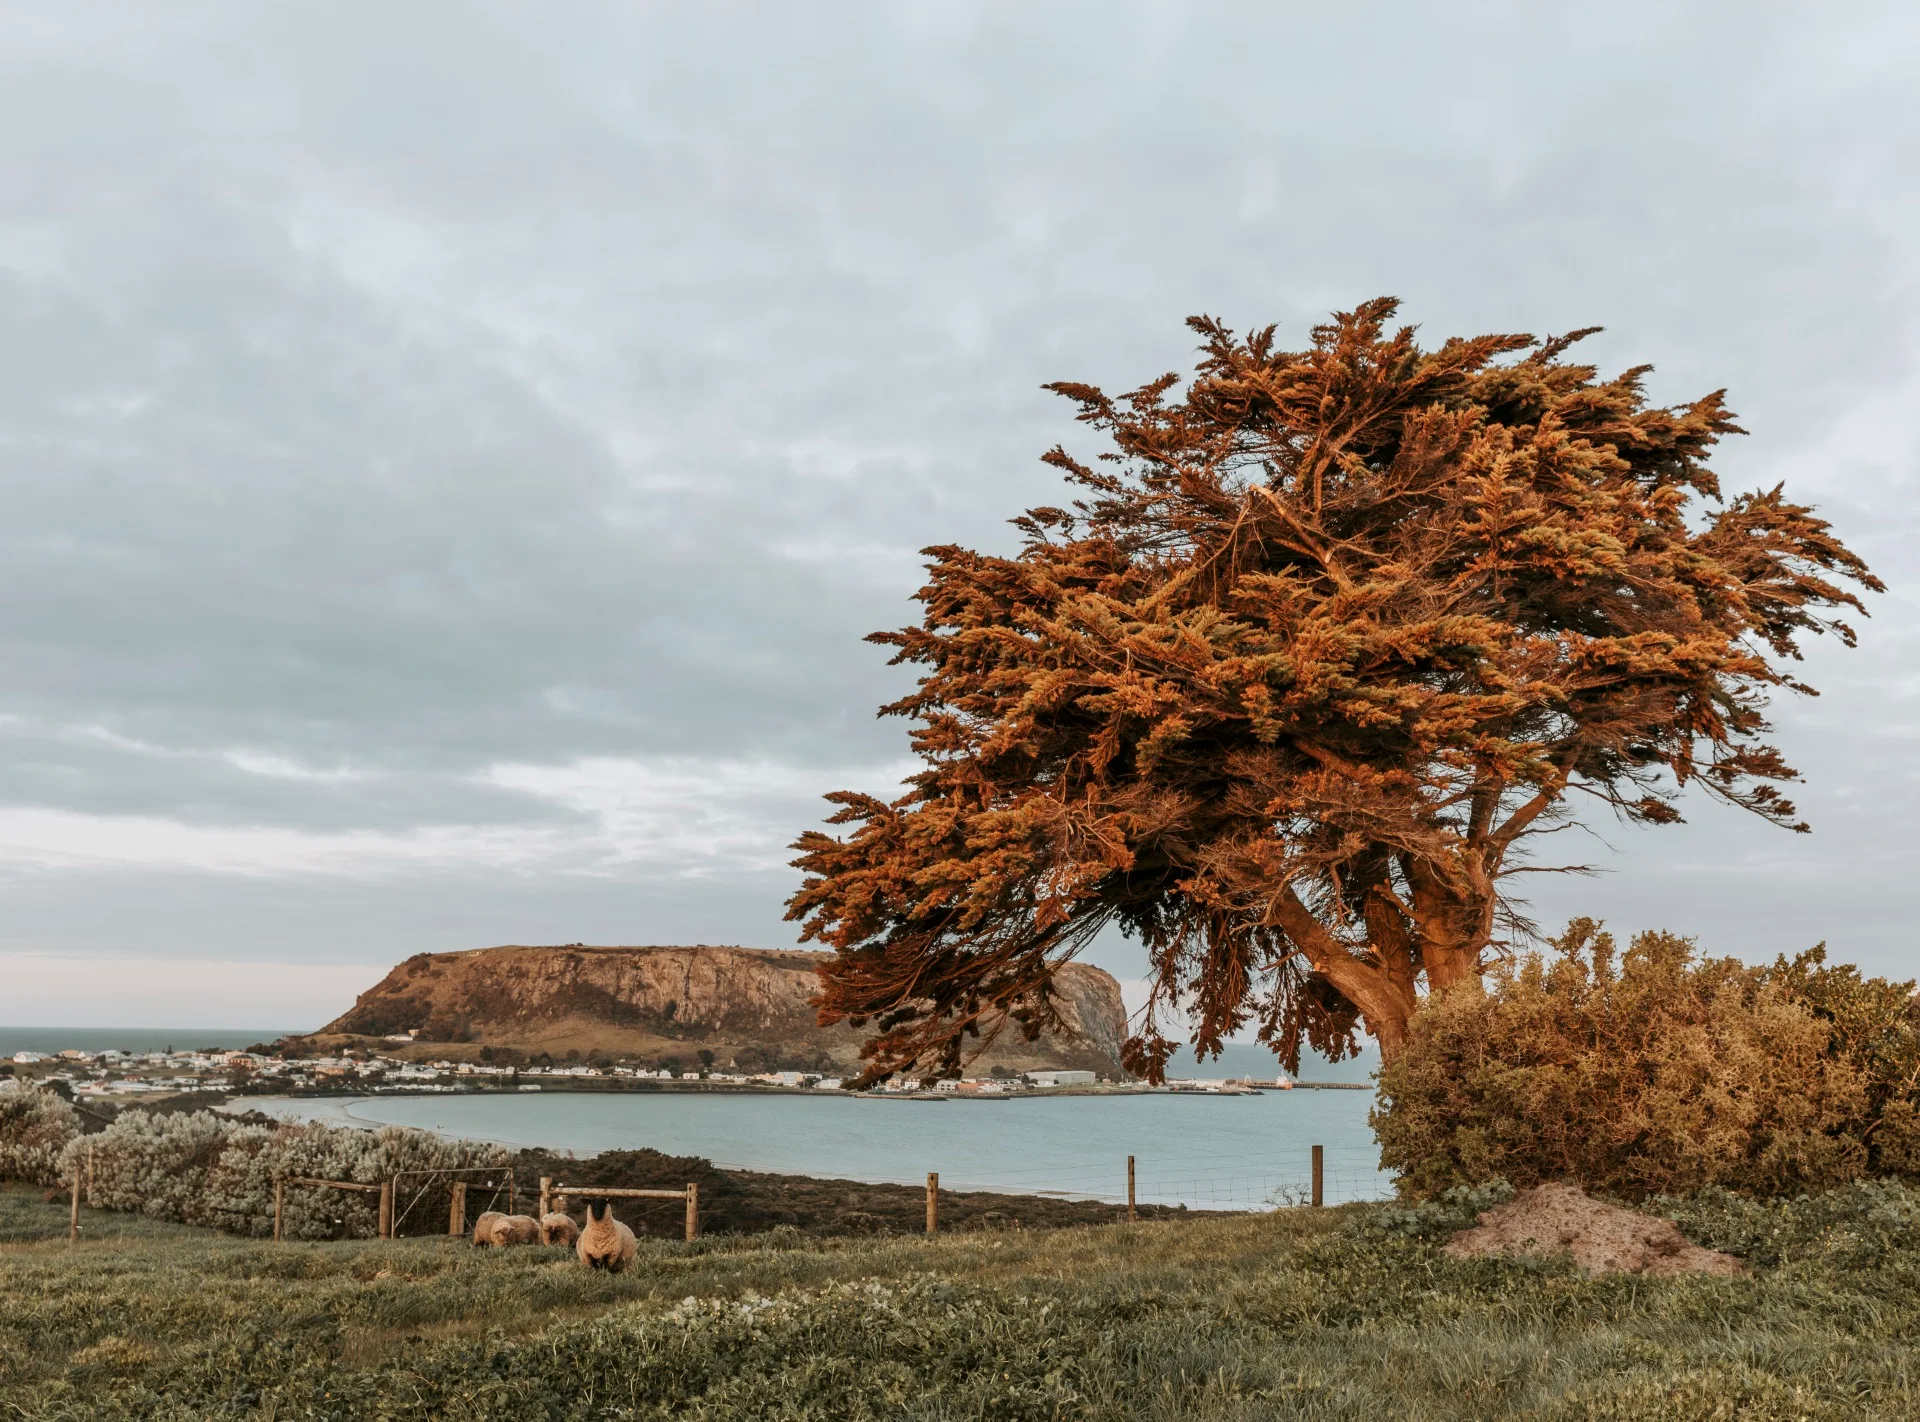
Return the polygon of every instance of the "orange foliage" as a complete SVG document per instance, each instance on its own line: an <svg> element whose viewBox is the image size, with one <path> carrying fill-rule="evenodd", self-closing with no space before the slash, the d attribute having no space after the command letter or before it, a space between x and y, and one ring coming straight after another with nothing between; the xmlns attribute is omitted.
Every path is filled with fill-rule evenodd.
<svg viewBox="0 0 1920 1422"><path fill-rule="evenodd" d="M1189 1010L1202 1052L1251 1021L1290 1065L1304 1041L1338 1056L1361 1021L1393 1055L1423 988L1474 980L1512 911L1503 883L1524 867L1526 840L1561 821L1573 790L1643 822L1675 820L1674 794L1687 784L1795 829L1797 813L1776 787L1795 775L1765 739L1764 696L1777 686L1806 691L1785 672L1804 633L1854 634L1832 614L1878 582L1813 513L1774 490L1722 500L1706 455L1735 426L1719 392L1673 409L1648 405L1639 368L1607 380L1564 357L1576 339L1489 335L1423 349L1380 299L1317 328L1306 351L1278 350L1272 327L1244 336L1197 317L1203 356L1183 395L1171 373L1117 399L1087 385L1055 385L1115 447L1090 466L1057 448L1045 457L1083 492L1071 509L1035 508L1016 521L1026 541L1013 558L935 546L919 625L874 637L925 670L915 692L883 710L912 718L922 769L897 800L834 794L844 837L809 831L796 844L807 878L788 913L837 954L823 969L822 1021L877 1022L868 1073L959 1066L966 1037L1005 1012L1033 1027L1049 1021L1050 968L1116 925L1148 947L1155 999L1129 1064L1154 1076L1173 1047L1157 1026L1166 1010Z"/></svg>

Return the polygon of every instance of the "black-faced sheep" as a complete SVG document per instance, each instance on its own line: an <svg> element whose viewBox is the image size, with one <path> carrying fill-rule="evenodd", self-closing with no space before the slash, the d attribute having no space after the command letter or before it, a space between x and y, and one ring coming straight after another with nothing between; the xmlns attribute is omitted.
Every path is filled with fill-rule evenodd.
<svg viewBox="0 0 1920 1422"><path fill-rule="evenodd" d="M627 1226L613 1218L611 1201L603 1199L589 1202L587 1206L587 1222L578 1239L576 1250L579 1260L590 1267L616 1273L624 1269L633 1258L636 1250L635 1236Z"/></svg>
<svg viewBox="0 0 1920 1422"><path fill-rule="evenodd" d="M549 1245L575 1246L580 1232L579 1227L568 1214L560 1212L549 1212L541 1217L540 1224L542 1242Z"/></svg>

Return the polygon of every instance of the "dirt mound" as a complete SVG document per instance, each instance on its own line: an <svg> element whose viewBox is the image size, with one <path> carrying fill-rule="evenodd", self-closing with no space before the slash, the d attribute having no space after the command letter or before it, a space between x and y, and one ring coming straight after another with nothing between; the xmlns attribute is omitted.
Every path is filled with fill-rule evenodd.
<svg viewBox="0 0 1920 1422"><path fill-rule="evenodd" d="M1569 1251L1575 1263L1588 1271L1665 1275L1693 1272L1722 1275L1740 1274L1742 1266L1735 1257L1690 1244L1672 1222L1593 1200L1572 1184L1551 1183L1518 1193L1510 1202L1479 1214L1478 1225L1455 1236L1443 1249L1449 1256L1461 1258Z"/></svg>

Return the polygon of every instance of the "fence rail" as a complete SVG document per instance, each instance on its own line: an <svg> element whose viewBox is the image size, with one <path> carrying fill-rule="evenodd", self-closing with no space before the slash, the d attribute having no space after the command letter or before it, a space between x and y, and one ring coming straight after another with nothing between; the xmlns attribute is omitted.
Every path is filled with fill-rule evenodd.
<svg viewBox="0 0 1920 1422"><path fill-rule="evenodd" d="M1383 1198L1392 1184L1376 1170L1328 1170L1325 1146L1314 1144L1306 1176L1278 1171L1212 1177L1182 1170L1157 1177L1143 1171L1135 1155L1125 1156L1124 1172L1083 1161L1054 1167L1032 1166L1016 1173L1018 1178L947 1186L948 1192L1040 1194L1125 1206L1128 1222L1136 1221L1141 1207L1162 1204L1170 1194L1227 1208L1251 1209L1325 1205L1331 1183L1338 1198L1354 1201ZM467 1189L476 1183L496 1196L505 1189L509 1214L515 1210L515 1182L511 1171L499 1166L403 1171L377 1183L288 1175L275 1180L273 1239L282 1240L285 1190L289 1186L379 1195L379 1238L394 1238L400 1224L436 1184L446 1181L449 1191L448 1235L465 1235ZM685 1240L697 1239L700 1226L698 1183L674 1189L567 1184L540 1177L539 1213L565 1212L572 1198L596 1198L675 1201L685 1206ZM941 1182L937 1171L926 1175L926 1233L939 1231ZM401 1181L418 1178L424 1181L397 1217L395 1204ZM75 1171L72 1237L77 1237L81 1172ZM1273 1160L1274 1156L1223 1157L1243 1166ZM1181 1158L1180 1166L1204 1169L1210 1159ZM1123 1177L1124 1191L1096 1188L1096 1181L1118 1183ZM474 1183L457 1177L472 1175L491 1177Z"/></svg>
<svg viewBox="0 0 1920 1422"><path fill-rule="evenodd" d="M542 1217L553 1208L565 1214L569 1197L683 1200L685 1211L684 1237L688 1242L697 1238L699 1226L698 1184L690 1181L683 1189L627 1188L554 1184L549 1177L540 1177L540 1201Z"/></svg>

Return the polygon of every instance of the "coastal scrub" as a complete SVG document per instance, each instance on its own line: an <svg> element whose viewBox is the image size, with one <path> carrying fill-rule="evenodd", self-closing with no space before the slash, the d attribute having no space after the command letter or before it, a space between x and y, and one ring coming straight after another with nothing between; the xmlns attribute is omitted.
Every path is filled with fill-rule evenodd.
<svg viewBox="0 0 1920 1422"><path fill-rule="evenodd" d="M1401 1193L1420 1197L1498 1177L1520 1187L1564 1179L1629 1199L1724 1188L1767 1196L1795 1195L1881 1175L1913 1175L1920 1166L1920 1018L1911 983L1893 983L1827 964L1820 948L1764 968L1701 955L1691 940L1664 933L1640 933L1623 952L1595 921L1578 918L1555 943L1551 955L1529 954L1494 971L1484 988L1436 995L1416 1016L1406 1050L1381 1069L1379 1103L1372 1115L1384 1167L1397 1171Z"/></svg>

